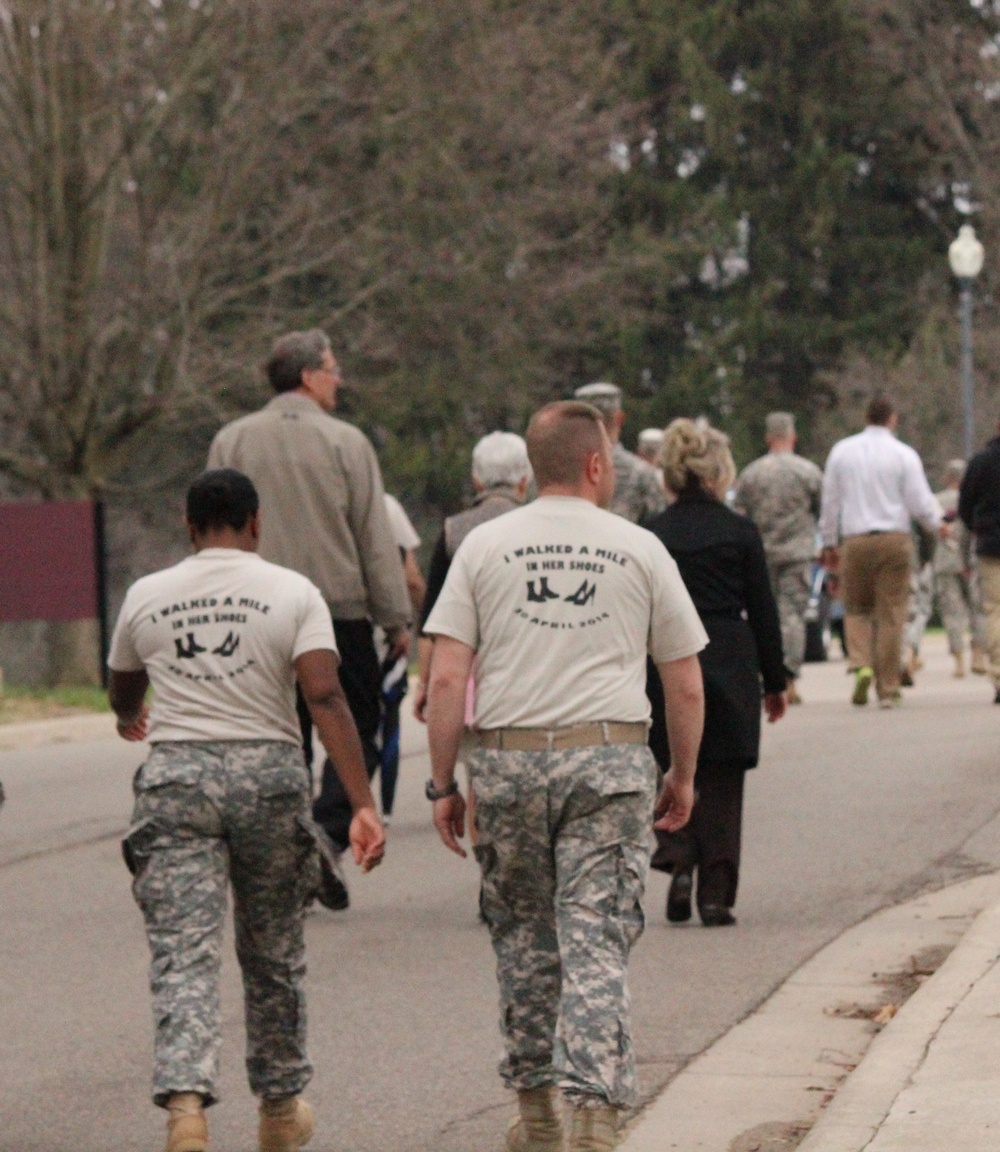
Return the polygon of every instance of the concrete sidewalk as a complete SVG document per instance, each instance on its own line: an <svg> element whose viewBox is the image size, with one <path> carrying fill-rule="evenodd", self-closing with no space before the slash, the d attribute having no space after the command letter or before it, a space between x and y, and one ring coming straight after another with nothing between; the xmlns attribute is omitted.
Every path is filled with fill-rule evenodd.
<svg viewBox="0 0 1000 1152"><path fill-rule="evenodd" d="M959 1148L964 1152L995 1152L1000 1142L1000 902L983 911L943 966L904 1006L874 1042L858 1069L853 1073L800 1148L800 1152L938 1152Z"/></svg>
<svg viewBox="0 0 1000 1152"><path fill-rule="evenodd" d="M798 1147L799 1152L985 1152L1000 1147L1000 887L1000 873L978 877L882 911L842 935L803 966L756 1011L688 1065L630 1127L620 1142L621 1152L780 1152Z"/></svg>

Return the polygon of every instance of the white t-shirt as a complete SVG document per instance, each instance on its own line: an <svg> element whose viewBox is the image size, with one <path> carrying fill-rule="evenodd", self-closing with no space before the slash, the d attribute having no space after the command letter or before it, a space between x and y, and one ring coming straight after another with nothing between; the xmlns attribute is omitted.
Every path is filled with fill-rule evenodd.
<svg viewBox="0 0 1000 1152"><path fill-rule="evenodd" d="M384 497L387 511L394 540L398 547L407 551L417 548L421 542L420 538L399 501L387 492Z"/></svg>
<svg viewBox="0 0 1000 1152"><path fill-rule="evenodd" d="M200 551L176 565L138 580L128 591L114 631L108 665L113 671L147 671L153 688L149 737L150 741L215 741L259 739L301 743L301 733L295 707L294 659L307 651L336 649L330 613L318 589L306 577L239 549L211 548Z"/></svg>
<svg viewBox="0 0 1000 1152"><path fill-rule="evenodd" d="M424 631L457 639L477 651L475 727L482 729L509 727L560 727L596 721L644 722L651 711L645 690L647 650L658 664L694 655L704 647L708 638L672 557L653 534L580 498L548 496L475 528L460 546Z"/></svg>

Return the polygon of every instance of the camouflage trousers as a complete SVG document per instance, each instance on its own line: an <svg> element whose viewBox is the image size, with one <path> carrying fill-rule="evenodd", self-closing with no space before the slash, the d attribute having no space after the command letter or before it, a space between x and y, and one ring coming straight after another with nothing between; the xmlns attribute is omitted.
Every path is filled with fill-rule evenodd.
<svg viewBox="0 0 1000 1152"><path fill-rule="evenodd" d="M907 608L907 622L904 634L904 643L915 652L919 652L920 644L933 611L934 593L934 579L931 565L927 564L911 573L909 598Z"/></svg>
<svg viewBox="0 0 1000 1152"><path fill-rule="evenodd" d="M935 593L938 610L947 634L950 654L955 655L963 653L965 646L965 632L971 630L973 645L985 650L987 646L985 621L979 600L975 571L968 578L962 571L938 573L935 578Z"/></svg>
<svg viewBox="0 0 1000 1152"><path fill-rule="evenodd" d="M772 590L778 607L785 668L793 678L799 675L804 659L806 644L806 628L805 617L811 589L812 561L795 561L779 564L768 561L768 570Z"/></svg>
<svg viewBox="0 0 1000 1152"><path fill-rule="evenodd" d="M475 851L482 870L483 907L496 957L505 1055L498 1069L506 1085L519 1090L557 1083L574 1106L629 1105L636 1096L636 1072L626 974L629 951L645 927L641 903L650 856L652 812L657 780L656 764L648 747L618 745L549 752L476 751L468 758L479 838Z"/></svg>
<svg viewBox="0 0 1000 1152"><path fill-rule="evenodd" d="M216 1100L221 1030L219 987L223 925L227 902L227 881L233 888L236 950L243 977L247 1039L246 1062L251 1090L262 1098L300 1093L313 1073L306 1052L303 901L315 890L317 861L309 808L309 783L300 747L273 741L213 742L157 743L135 777L135 815L122 849L134 877L133 892L144 917L151 954L150 979L155 1030L154 1102L162 1107L175 1092L199 1092L211 1103Z"/></svg>

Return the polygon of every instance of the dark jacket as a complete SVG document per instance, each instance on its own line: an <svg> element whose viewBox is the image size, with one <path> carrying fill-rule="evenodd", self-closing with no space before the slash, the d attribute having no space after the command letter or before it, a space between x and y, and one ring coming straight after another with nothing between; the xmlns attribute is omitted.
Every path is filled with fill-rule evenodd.
<svg viewBox="0 0 1000 1152"><path fill-rule="evenodd" d="M761 537L753 523L707 495L684 496L648 525L672 554L709 636L709 644L699 655L705 687L706 711L705 729L698 764L712 763L740 770L755 767L759 758L761 711L761 678L766 692L782 691L786 686L778 611L770 585ZM663 767L670 764L657 675L650 676L654 718L649 744Z"/></svg>
<svg viewBox="0 0 1000 1152"><path fill-rule="evenodd" d="M1000 435L989 442L984 449L975 455L969 463L960 488L958 511L959 517L969 530L975 534L977 555L1000 559Z"/></svg>

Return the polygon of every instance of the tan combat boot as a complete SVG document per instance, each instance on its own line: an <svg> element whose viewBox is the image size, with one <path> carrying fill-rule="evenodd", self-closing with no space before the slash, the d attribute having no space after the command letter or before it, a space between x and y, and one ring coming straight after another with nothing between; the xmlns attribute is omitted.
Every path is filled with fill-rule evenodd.
<svg viewBox="0 0 1000 1152"><path fill-rule="evenodd" d="M954 653L954 658L955 666L953 674L954 678L964 678L965 676L964 654L962 652Z"/></svg>
<svg viewBox="0 0 1000 1152"><path fill-rule="evenodd" d="M562 1123L556 1107L557 1092L554 1086L518 1091L519 1116L510 1122L506 1137L506 1152L563 1152L563 1134Z"/></svg>
<svg viewBox="0 0 1000 1152"><path fill-rule="evenodd" d="M311 1106L298 1096L262 1100L260 1108L259 1139L259 1152L297 1152L311 1139L314 1129L314 1118Z"/></svg>
<svg viewBox="0 0 1000 1152"><path fill-rule="evenodd" d="M616 1109L604 1106L596 1108L573 1108L571 1112L571 1123L568 1147L568 1152L610 1152L616 1145Z"/></svg>
<svg viewBox="0 0 1000 1152"><path fill-rule="evenodd" d="M971 671L977 675L986 675L988 671L986 660L986 655L984 649L976 645L972 645L972 650Z"/></svg>
<svg viewBox="0 0 1000 1152"><path fill-rule="evenodd" d="M169 1116L167 1127L167 1141L166 1152L206 1152L209 1146L207 1123L203 1108L203 1097L197 1093L174 1093L166 1103Z"/></svg>

